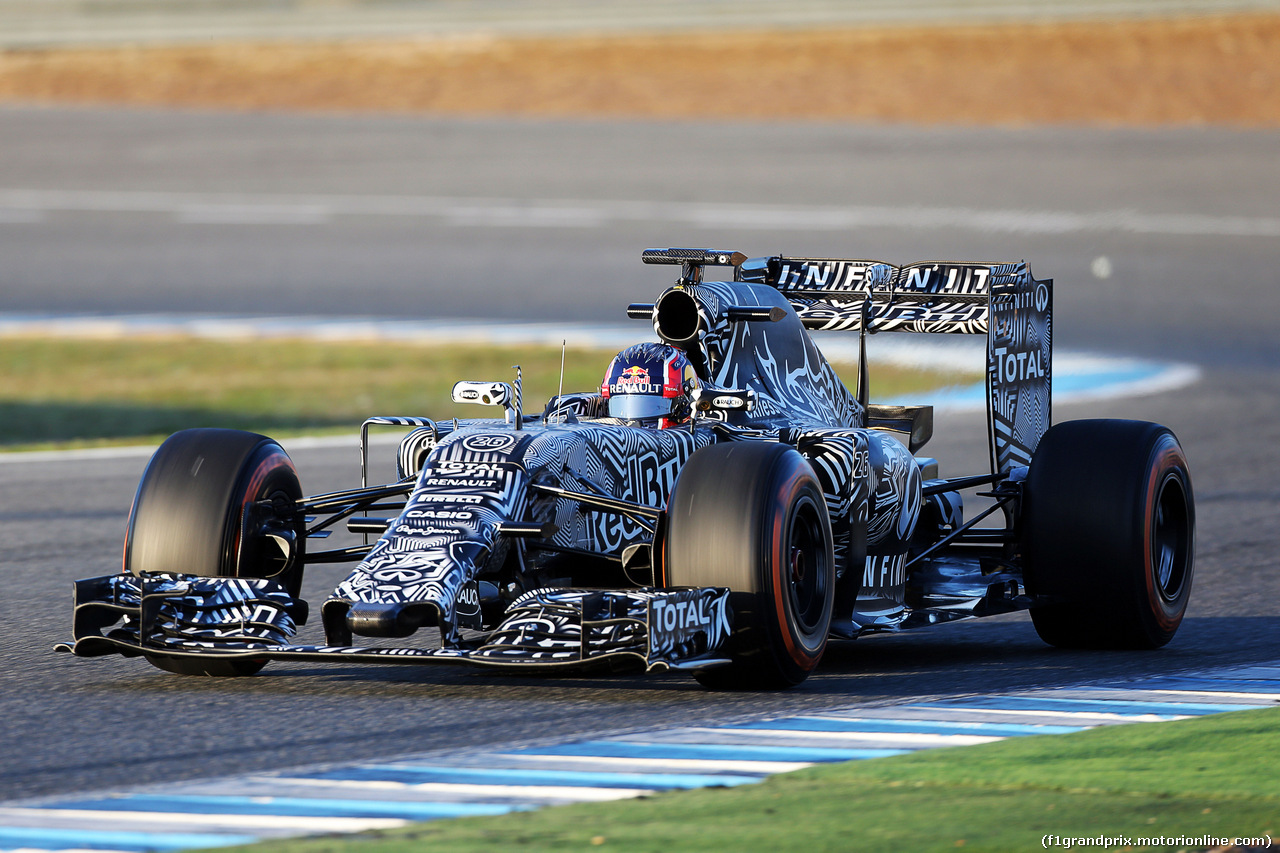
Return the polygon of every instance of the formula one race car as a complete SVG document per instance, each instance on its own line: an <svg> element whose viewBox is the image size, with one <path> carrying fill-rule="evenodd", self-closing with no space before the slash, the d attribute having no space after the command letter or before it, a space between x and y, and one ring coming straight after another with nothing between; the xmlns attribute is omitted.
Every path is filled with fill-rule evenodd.
<svg viewBox="0 0 1280 853"><path fill-rule="evenodd" d="M141 655L161 669L188 675L249 676L271 660L470 664L514 671L631 667L692 672L704 686L771 689L798 684L817 666L829 638L848 638L1024 609L1045 641L1062 647L1155 648L1171 640L1187 606L1193 575L1194 505L1187 462L1173 433L1153 423L1112 420L1071 421L1050 427L1051 281L1034 280L1026 264L923 263L900 267L874 261L747 257L705 249L651 249L643 261L681 266L680 278L653 303L629 305L628 316L650 321L660 342L629 347L614 359L598 391L556 395L538 416L523 413L519 369L513 383L465 381L454 386L453 400L502 407L503 419L441 421L372 417L361 430L362 460L367 467L370 425L407 427L397 449L397 481L304 498L294 466L280 445L260 434L199 428L174 434L156 452L142 477L129 518L122 574L77 582L73 642L58 647L82 656ZM869 403L865 334L883 331L986 334L990 473L940 479L936 460L916 455L932 434L932 408ZM327 645L302 645L292 639L310 609L299 596L304 566L341 560L357 564L319 608ZM856 393L845 388L807 330L858 330L863 344ZM342 522L373 543L318 551L312 545ZM960 491L976 489L986 508L965 521ZM425 628L438 637L410 647L392 642ZM704 281L704 267L731 266L732 281Z"/></svg>

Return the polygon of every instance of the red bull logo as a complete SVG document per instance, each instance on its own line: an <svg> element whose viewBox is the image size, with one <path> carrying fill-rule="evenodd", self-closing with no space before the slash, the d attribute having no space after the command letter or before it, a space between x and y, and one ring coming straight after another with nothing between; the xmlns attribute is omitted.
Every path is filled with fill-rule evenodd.
<svg viewBox="0 0 1280 853"><path fill-rule="evenodd" d="M638 366L631 366L621 371L618 377L617 385L649 384L649 373L645 368Z"/></svg>

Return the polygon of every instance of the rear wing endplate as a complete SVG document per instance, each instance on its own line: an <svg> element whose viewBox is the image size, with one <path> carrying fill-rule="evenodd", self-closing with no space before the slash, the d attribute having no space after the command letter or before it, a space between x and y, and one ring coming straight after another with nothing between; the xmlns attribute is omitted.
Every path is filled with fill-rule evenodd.
<svg viewBox="0 0 1280 853"><path fill-rule="evenodd" d="M777 256L744 260L737 268L736 280L773 286L789 300L806 329L884 332L979 334L987 335L986 394L993 471L1006 473L1018 466L1029 465L1036 446L1051 422L1052 280L1035 280L1025 262L1007 264L924 262L900 266L873 260L794 258Z"/></svg>

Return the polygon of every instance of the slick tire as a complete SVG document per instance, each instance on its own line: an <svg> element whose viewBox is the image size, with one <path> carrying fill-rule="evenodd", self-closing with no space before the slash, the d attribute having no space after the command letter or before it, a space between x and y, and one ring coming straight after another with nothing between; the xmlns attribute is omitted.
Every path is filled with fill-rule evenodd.
<svg viewBox="0 0 1280 853"><path fill-rule="evenodd" d="M1054 425L1040 441L1028 473L1022 519L1026 588L1031 595L1049 597L1054 603L1032 608L1031 614L1037 633L1046 643L1064 648L1153 649L1169 643L1180 625L1189 599L1194 571L1195 515L1193 494L1187 461L1178 440L1168 428L1147 422L1116 420L1079 420Z"/></svg>
<svg viewBox="0 0 1280 853"><path fill-rule="evenodd" d="M796 450L781 444L743 441L710 446L695 453L682 469L668 506L663 579L669 587L722 587L730 589L734 628L726 651L733 664L697 673L698 682L712 689L782 689L798 685L815 669L824 651L833 610L835 579L832 536L826 503L813 469Z"/></svg>
<svg viewBox="0 0 1280 853"><path fill-rule="evenodd" d="M242 522L247 504L265 500L296 501L302 494L296 470L284 450L269 438L254 433L223 429L190 429L172 435L156 451L142 476L129 517L124 552L125 572L171 572L210 577L275 577L296 599L300 592L302 574L300 554L285 572L285 556L269 542L242 542ZM163 670L188 675L237 676L254 674L266 661L185 658L147 654L148 660Z"/></svg>

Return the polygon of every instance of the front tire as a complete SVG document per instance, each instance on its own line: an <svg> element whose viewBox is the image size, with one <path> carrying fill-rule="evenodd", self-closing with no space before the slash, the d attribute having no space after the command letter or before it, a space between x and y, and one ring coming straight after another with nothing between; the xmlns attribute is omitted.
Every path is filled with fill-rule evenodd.
<svg viewBox="0 0 1280 853"><path fill-rule="evenodd" d="M1167 644L1177 631L1187 607L1193 579L1195 517L1192 487L1186 458L1176 437L1165 427L1146 422L1115 420L1080 420L1054 425L1039 443L1028 474L1023 513L1023 550L1027 592L1057 600L1030 611L1038 635L1051 645L1070 648L1154 649Z"/></svg>
<svg viewBox="0 0 1280 853"><path fill-rule="evenodd" d="M735 442L710 446L695 453L682 469L668 506L664 569L667 587L728 587L732 592L734 630L727 652L733 664L697 673L700 684L717 689L781 689L801 683L817 665L825 648L833 608L835 581L832 535L825 499L811 467L797 451L779 443Z"/></svg>
<svg viewBox="0 0 1280 853"><path fill-rule="evenodd" d="M143 474L129 518L124 553L124 571L132 573L172 572L207 577L275 577L296 599L300 592L303 536L295 536L295 554L286 554L269 538L252 536L243 523L247 507L259 501L272 501L286 509L303 496L295 467L283 449L269 438L254 433L223 429L190 429L172 435L156 451ZM266 661L184 658L147 653L148 660L163 670L188 675L238 676L255 674Z"/></svg>

